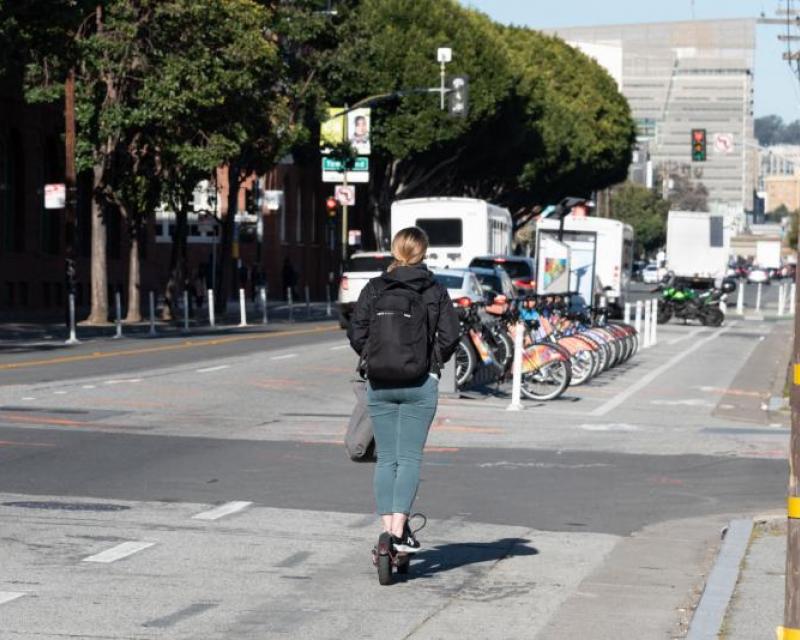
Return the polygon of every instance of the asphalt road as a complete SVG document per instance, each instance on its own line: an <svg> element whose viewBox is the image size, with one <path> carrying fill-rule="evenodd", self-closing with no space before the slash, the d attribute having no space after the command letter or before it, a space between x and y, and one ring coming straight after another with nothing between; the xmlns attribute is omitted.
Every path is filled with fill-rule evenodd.
<svg viewBox="0 0 800 640"><path fill-rule="evenodd" d="M273 327L272 332L95 342L64 354L8 353L0 358L0 532L0 636L16 639L64 638L208 639L331 638L598 638L680 637L726 521L783 508L787 470L785 417L763 409L781 383L780 356L786 349L786 322L752 316L717 329L671 324L659 328L659 344L584 386L571 388L560 402L529 404L523 412L508 412L508 387L471 399L443 398L428 441L417 508L432 519L421 537L426 549L412 564L411 575L390 591L378 589L368 553L377 532L371 493L371 466L350 463L340 444L353 400L349 382L356 359L333 323Z"/></svg>

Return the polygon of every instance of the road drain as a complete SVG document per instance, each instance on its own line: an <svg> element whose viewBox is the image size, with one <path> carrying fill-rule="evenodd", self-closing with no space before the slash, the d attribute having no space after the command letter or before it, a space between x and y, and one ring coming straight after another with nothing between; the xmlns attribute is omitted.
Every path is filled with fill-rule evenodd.
<svg viewBox="0 0 800 640"><path fill-rule="evenodd" d="M17 501L0 503L4 506L33 509L50 510L80 511L109 512L128 510L132 507L122 505L103 503L76 503L49 501Z"/></svg>

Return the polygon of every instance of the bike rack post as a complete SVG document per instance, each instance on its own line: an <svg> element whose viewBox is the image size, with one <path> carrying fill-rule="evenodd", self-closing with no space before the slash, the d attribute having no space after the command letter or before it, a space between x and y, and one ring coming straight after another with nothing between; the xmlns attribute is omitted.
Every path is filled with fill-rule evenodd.
<svg viewBox="0 0 800 640"><path fill-rule="evenodd" d="M70 333L69 337L65 342L65 344L70 345L79 344L76 334L75 311L75 293L69 293L68 303L69 307L69 315Z"/></svg>
<svg viewBox="0 0 800 640"><path fill-rule="evenodd" d="M188 290L184 290L183 295L183 300L184 312L183 333L188 334L189 332L189 294Z"/></svg>
<svg viewBox="0 0 800 640"><path fill-rule="evenodd" d="M293 297L291 287L287 288L287 298L289 318L289 322L294 322L293 315Z"/></svg>
<svg viewBox="0 0 800 640"><path fill-rule="evenodd" d="M512 389L512 397L511 402L507 408L508 411L518 411L524 408L521 402L521 382L522 370L523 348L523 339L524 329L523 324L520 320L515 326L514 335L514 357L512 365L513 378Z"/></svg>
<svg viewBox="0 0 800 640"><path fill-rule="evenodd" d="M309 319L311 314L310 295L310 289L308 285L305 285L304 294L305 292L306 319Z"/></svg>
<svg viewBox="0 0 800 640"><path fill-rule="evenodd" d="M655 346L657 343L657 337L658 299L654 297L651 301L651 327L650 346Z"/></svg>
<svg viewBox="0 0 800 640"><path fill-rule="evenodd" d="M330 285L326 284L325 288L326 292L326 317L331 317L332 315Z"/></svg>
<svg viewBox="0 0 800 640"><path fill-rule="evenodd" d="M245 292L244 288L240 288L239 291L240 320L239 327L243 327L247 326L246 311Z"/></svg>
<svg viewBox="0 0 800 640"><path fill-rule="evenodd" d="M208 289L207 293L208 303L209 324L211 328L215 327L215 314L214 293L214 289Z"/></svg>
<svg viewBox="0 0 800 640"><path fill-rule="evenodd" d="M115 320L116 328L116 332L112 339L119 339L123 337L122 331L121 316L121 296L119 290L115 294L115 310L116 316Z"/></svg>
<svg viewBox="0 0 800 640"><path fill-rule="evenodd" d="M262 306L262 324L267 325L268 323L268 298L267 285L261 287L260 291L260 295Z"/></svg>
<svg viewBox="0 0 800 640"><path fill-rule="evenodd" d="M624 306L624 323L626 324L630 324L631 314L631 304L630 302L626 302Z"/></svg>
<svg viewBox="0 0 800 640"><path fill-rule="evenodd" d="M635 322L634 327L637 335L641 335L642 321L643 304L641 300L637 300L635 307Z"/></svg>
<svg viewBox="0 0 800 640"><path fill-rule="evenodd" d="M149 336L156 336L155 317L155 296L154 291L151 290L149 293L149 317L150 323Z"/></svg>
<svg viewBox="0 0 800 640"><path fill-rule="evenodd" d="M796 288L795 281L790 284L789 295L789 315L794 317L795 313Z"/></svg>
<svg viewBox="0 0 800 640"><path fill-rule="evenodd" d="M743 315L744 311L744 289L746 285L746 281L740 278L737 292L737 296L736 313L739 315Z"/></svg>
<svg viewBox="0 0 800 640"><path fill-rule="evenodd" d="M651 345L650 341L651 339L651 305L648 299L644 304L644 327L643 331L644 335L644 339L643 348L649 348Z"/></svg>
<svg viewBox="0 0 800 640"><path fill-rule="evenodd" d="M785 284L781 283L779 287L778 305L778 309L777 314L779 317L784 315L785 308L786 296Z"/></svg>
<svg viewBox="0 0 800 640"><path fill-rule="evenodd" d="M756 308L756 312L760 312L761 311L762 289L762 283L758 283L757 285Z"/></svg>

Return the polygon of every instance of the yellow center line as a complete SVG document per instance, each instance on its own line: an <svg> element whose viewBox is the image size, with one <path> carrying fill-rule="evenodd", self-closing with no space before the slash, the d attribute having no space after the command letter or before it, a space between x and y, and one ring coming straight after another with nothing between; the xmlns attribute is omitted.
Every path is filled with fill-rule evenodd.
<svg viewBox="0 0 800 640"><path fill-rule="evenodd" d="M318 327L309 329L277 331L272 333L251 334L201 340L187 340L180 344L167 345L137 349L102 352L94 352L89 354L59 357L41 360L36 360L5 364L0 364L0 371L51 365L103 359L121 356L136 356L144 354L180 350L198 347L215 346L249 340L262 340L282 337L325 333L339 331L338 327Z"/></svg>

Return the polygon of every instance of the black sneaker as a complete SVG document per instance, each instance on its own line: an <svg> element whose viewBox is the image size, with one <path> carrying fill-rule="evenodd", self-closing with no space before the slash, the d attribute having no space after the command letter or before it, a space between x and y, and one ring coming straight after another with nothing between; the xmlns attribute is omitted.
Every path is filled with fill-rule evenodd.
<svg viewBox="0 0 800 640"><path fill-rule="evenodd" d="M415 538L415 533L425 526L424 525L416 530L412 532L408 520L404 527L403 535L399 538L393 536L393 546L396 551L404 553L417 553L421 548L421 543Z"/></svg>

